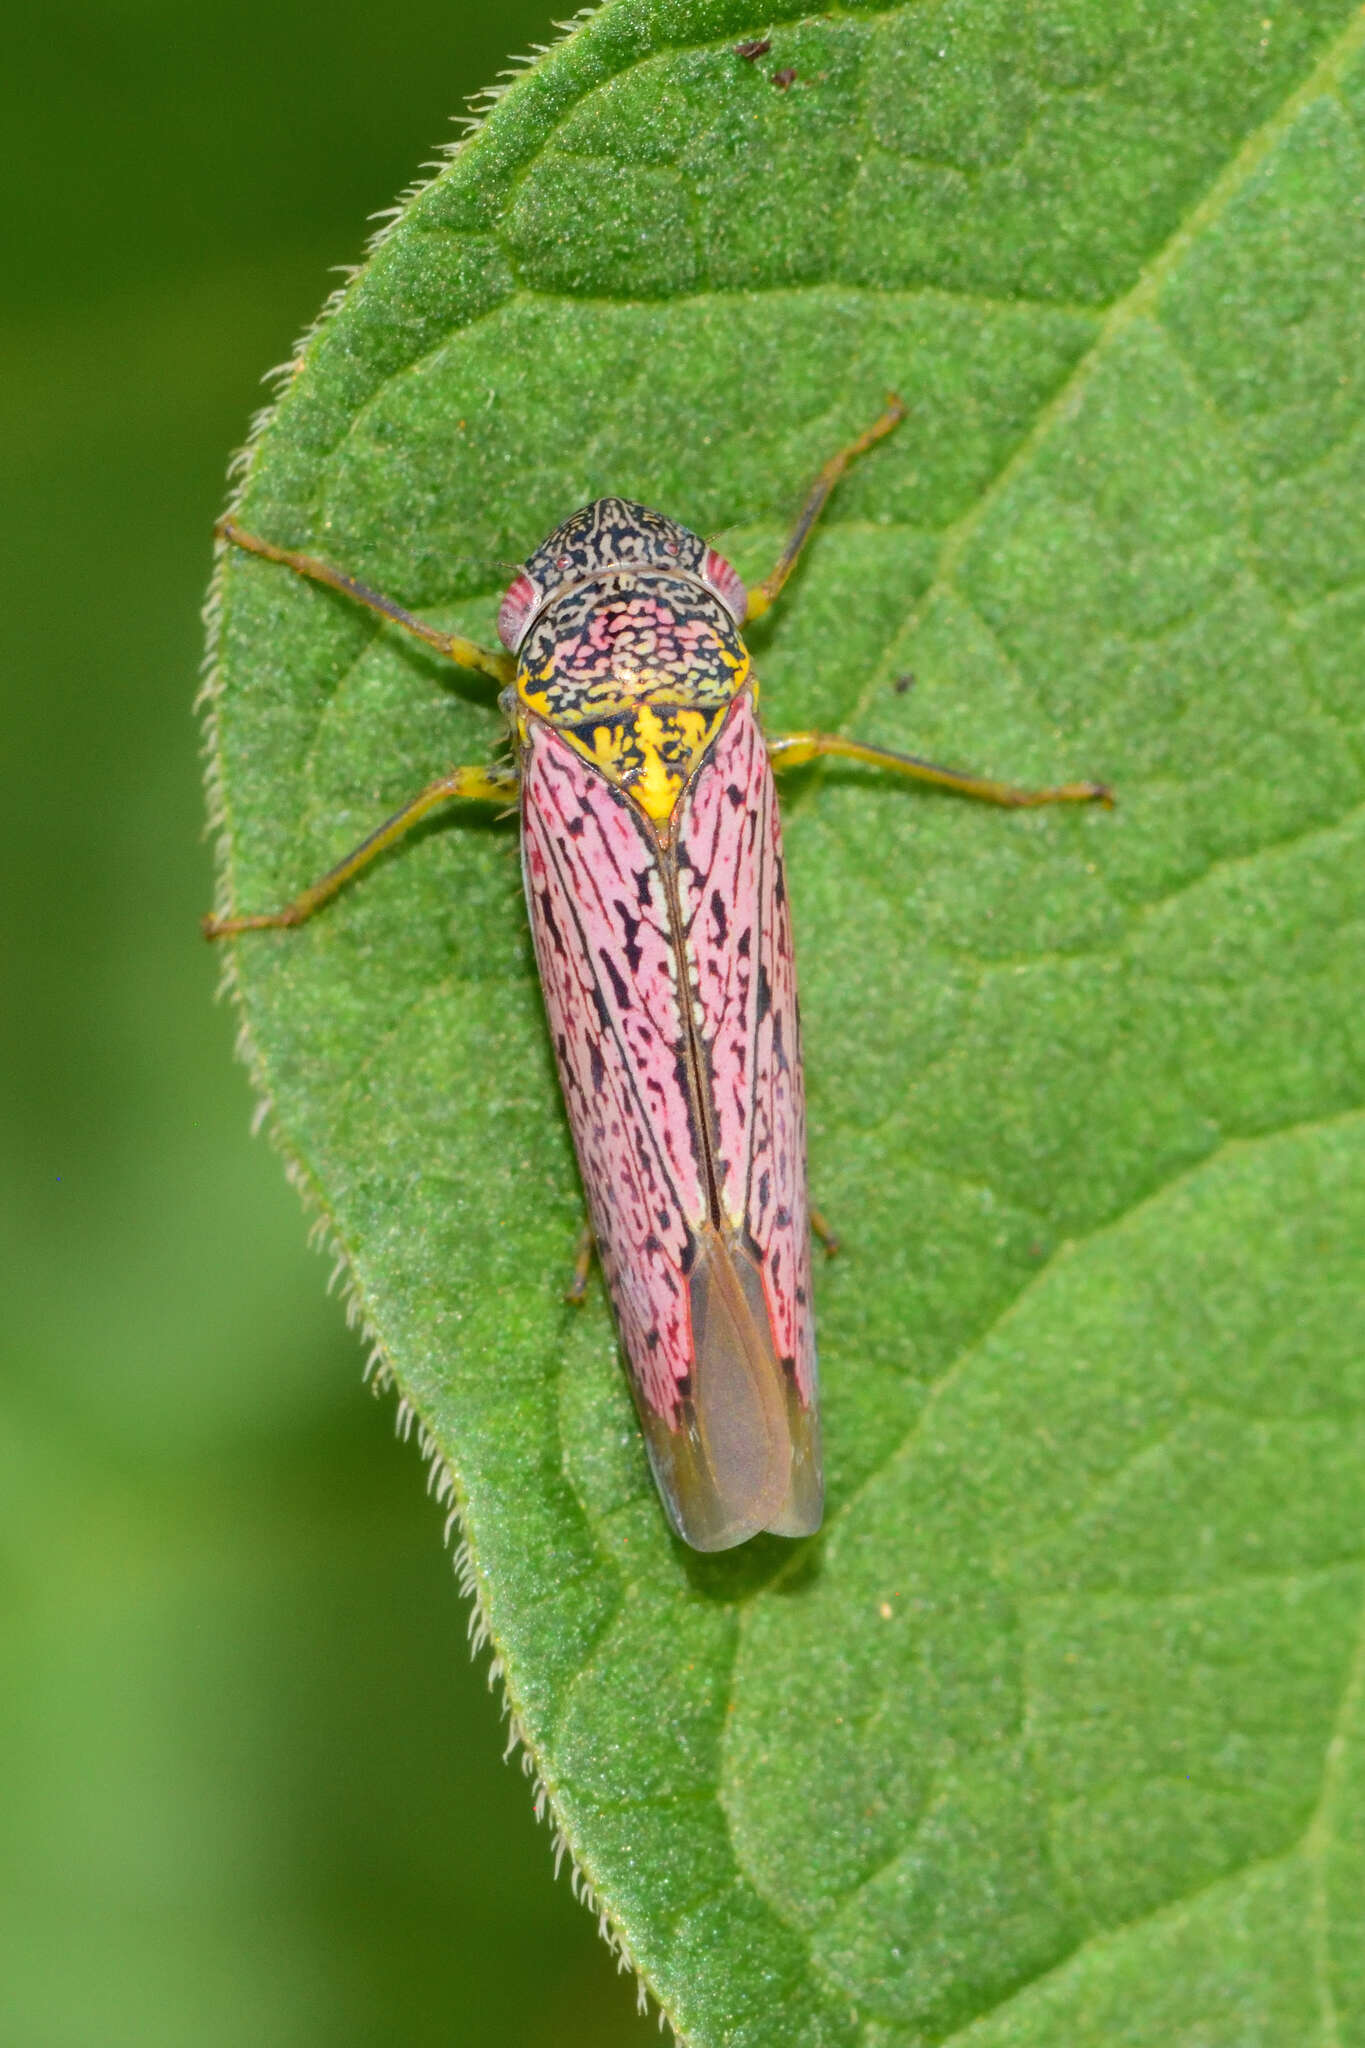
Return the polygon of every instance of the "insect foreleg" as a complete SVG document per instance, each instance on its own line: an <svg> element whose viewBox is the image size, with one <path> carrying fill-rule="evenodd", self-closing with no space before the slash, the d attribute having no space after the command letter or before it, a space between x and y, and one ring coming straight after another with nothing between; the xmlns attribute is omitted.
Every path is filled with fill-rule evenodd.
<svg viewBox="0 0 1365 2048"><path fill-rule="evenodd" d="M400 840L415 824L448 799L461 798L505 804L515 801L520 786L517 771L510 767L459 767L428 786L389 818L320 879L276 912L226 917L205 916L201 922L205 937L213 940L251 930L294 927L306 921L376 857Z"/></svg>
<svg viewBox="0 0 1365 2048"><path fill-rule="evenodd" d="M459 635L446 633L423 622L394 601L315 557L282 549L242 530L229 516L218 523L217 533L233 545L285 566L304 577L332 588L392 621L463 668L483 672L506 684L514 679L517 664L507 652L487 649Z"/></svg>
<svg viewBox="0 0 1365 2048"><path fill-rule="evenodd" d="M1088 780L1051 787L1030 789L937 764L887 748L856 741L837 734L804 732L768 737L766 744L775 771L804 764L821 756L839 756L1005 807L1034 807L1057 803L1098 802L1111 807L1115 799L1109 786Z"/></svg>
<svg viewBox="0 0 1365 2048"><path fill-rule="evenodd" d="M749 592L745 620L746 624L764 615L774 602L790 574L808 537L830 494L849 463L894 429L905 416L905 403L895 394L889 394L886 409L870 428L839 451L824 465L809 492L801 512L775 567L768 577Z"/></svg>

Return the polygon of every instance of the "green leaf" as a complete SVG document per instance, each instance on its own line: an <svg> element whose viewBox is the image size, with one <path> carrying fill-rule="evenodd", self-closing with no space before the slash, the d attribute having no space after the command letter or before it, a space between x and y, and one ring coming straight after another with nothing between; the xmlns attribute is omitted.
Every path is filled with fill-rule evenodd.
<svg viewBox="0 0 1365 2048"><path fill-rule="evenodd" d="M1365 2042L1365 1655L1361 1637L1365 1266L1365 835L1361 636L1365 621L1365 19L1349 0L931 4L753 15L731 0L612 0L516 82L396 227L309 342L245 475L244 524L326 556L434 620L487 641L508 569L572 508L606 490L638 495L721 540L747 576L763 574L813 468L899 388L911 417L849 477L756 653L773 728L827 725L1027 781L1100 774L1120 791L1117 813L1000 815L845 769L793 783L785 810L806 1024L813 1187L848 1248L819 1278L830 1510L820 1538L699 1560L670 1539L652 1490L600 1293L581 1316L560 1305L582 1209L532 971L512 826L462 814L416 836L306 929L237 946L239 999L280 1142L344 1252L358 1304L457 1490L477 1586L517 1722L572 1855L669 2018L696 2048L908 2048L920 2044ZM436 771L499 746L490 695L337 598L254 559L225 562L216 733L231 903L263 909L295 892ZM768 33L772 52L747 63L730 46Z"/></svg>

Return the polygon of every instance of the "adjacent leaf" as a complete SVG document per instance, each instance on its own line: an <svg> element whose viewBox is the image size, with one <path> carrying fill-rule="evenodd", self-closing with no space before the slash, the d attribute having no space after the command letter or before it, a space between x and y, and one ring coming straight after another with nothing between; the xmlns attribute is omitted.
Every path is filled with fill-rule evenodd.
<svg viewBox="0 0 1365 2048"><path fill-rule="evenodd" d="M773 726L832 725L1022 779L1102 774L1122 793L1117 814L1000 816L839 771L790 788L787 831L805 1004L815 1192L848 1241L819 1282L831 1506L820 1538L699 1561L665 1533L600 1298L578 1318L559 1301L581 1211L524 929L513 827L463 815L421 835L306 930L240 944L240 1001L283 1148L329 1220L404 1395L454 1474L479 1589L517 1719L572 1853L673 2024L697 2047L911 2048L911 2044L1365 2042L1365 1661L1361 1633L1365 1266L1365 766L1360 647L1365 618L1365 18L1346 0L905 5L755 16L732 0L611 0L501 98L314 334L247 471L243 518L279 543L310 546L437 620L487 639L507 569L574 506L608 489L656 502L762 574L813 467L898 387L912 416L849 480L757 654ZM256 560L225 563L216 738L233 904L267 907L313 876L431 773L499 745L488 697L340 601ZM768 34L771 54L749 63L731 45Z"/></svg>

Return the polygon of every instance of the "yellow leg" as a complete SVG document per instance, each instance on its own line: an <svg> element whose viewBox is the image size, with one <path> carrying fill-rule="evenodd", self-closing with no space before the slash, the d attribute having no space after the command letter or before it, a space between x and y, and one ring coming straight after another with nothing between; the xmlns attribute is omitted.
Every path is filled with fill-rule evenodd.
<svg viewBox="0 0 1365 2048"><path fill-rule="evenodd" d="M888 395L886 409L869 429L834 455L822 468L806 499L799 517L775 568L766 579L749 593L745 620L746 624L764 615L774 602L790 574L805 543L831 492L849 463L894 429L905 416L906 407L895 393Z"/></svg>
<svg viewBox="0 0 1365 2048"><path fill-rule="evenodd" d="M501 650L488 650L461 636L443 632L423 622L389 598L314 557L285 550L243 531L230 517L220 520L216 530L223 539L263 558L284 565L296 573L342 593L362 605L386 617L462 667L486 673L505 685L515 678L516 665L512 656Z"/></svg>
<svg viewBox="0 0 1365 2048"><path fill-rule="evenodd" d="M1091 781L1069 783L1049 788L1029 789L936 764L894 750L857 741L833 734L806 732L770 737L767 746L774 770L780 771L826 755L846 758L1005 807L1030 807L1067 802L1098 802L1110 808L1115 802L1109 786Z"/></svg>
<svg viewBox="0 0 1365 2048"><path fill-rule="evenodd" d="M515 800L520 781L514 768L494 767L459 767L426 788L381 825L323 877L276 912L226 917L205 916L200 923L206 939L217 939L252 930L290 928L304 923L372 860L395 843L432 810L454 797L505 804Z"/></svg>
<svg viewBox="0 0 1365 2048"><path fill-rule="evenodd" d="M591 1224L585 1222L580 1233L571 1280L563 1296L566 1302L575 1306L581 1305L584 1300L588 1281L596 1254L596 1242Z"/></svg>
<svg viewBox="0 0 1365 2048"><path fill-rule="evenodd" d="M818 1238L827 1257L835 1257L841 1249L841 1241L831 1227L821 1211L812 1206L809 1210L809 1221L812 1232Z"/></svg>

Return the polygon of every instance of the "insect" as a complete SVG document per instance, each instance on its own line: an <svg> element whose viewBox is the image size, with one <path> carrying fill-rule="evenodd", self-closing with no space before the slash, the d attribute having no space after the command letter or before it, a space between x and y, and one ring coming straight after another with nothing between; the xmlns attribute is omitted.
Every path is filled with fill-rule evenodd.
<svg viewBox="0 0 1365 2048"><path fill-rule="evenodd" d="M753 590L706 540L640 503L605 496L572 515L524 562L501 600L498 651L437 630L337 569L221 522L226 541L350 596L460 664L497 679L515 765L459 766L432 782L313 885L276 912L205 918L208 938L300 925L433 809L457 797L520 807L524 883L544 1001L597 1246L654 1475L674 1529L697 1550L725 1550L764 1530L795 1538L819 1527L823 1503L798 1002L773 771L835 755L1006 806L1111 800L1106 787L1088 781L1029 791L830 733L764 734L742 628L771 608L841 473L905 417L894 394L876 422L824 464L773 571Z"/></svg>

